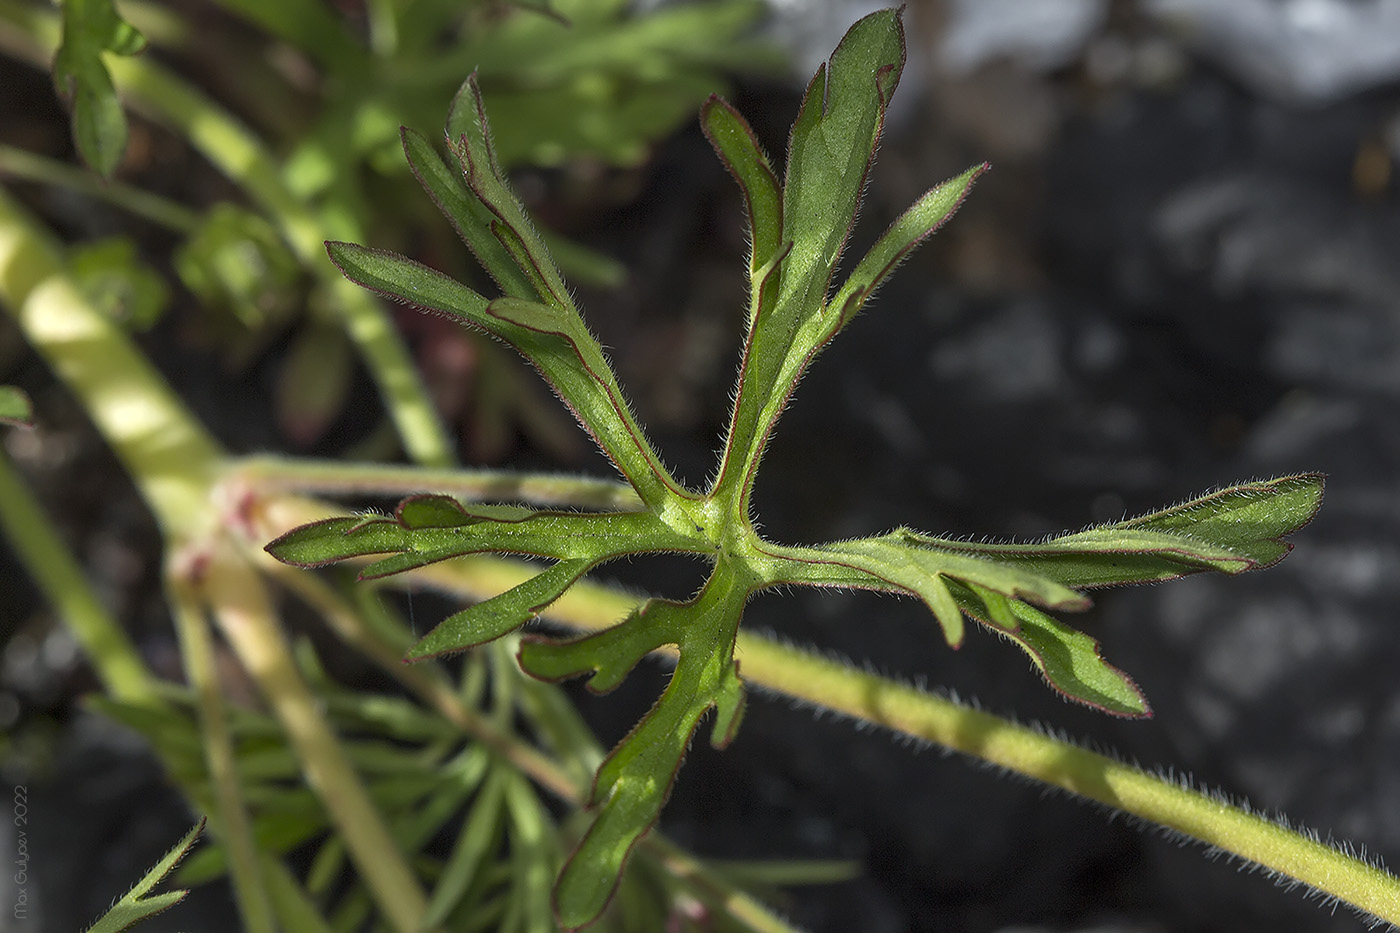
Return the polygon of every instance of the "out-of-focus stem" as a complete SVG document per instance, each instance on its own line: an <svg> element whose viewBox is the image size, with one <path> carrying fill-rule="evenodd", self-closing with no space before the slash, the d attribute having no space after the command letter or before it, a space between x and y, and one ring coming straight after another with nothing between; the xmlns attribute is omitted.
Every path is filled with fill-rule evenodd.
<svg viewBox="0 0 1400 933"><path fill-rule="evenodd" d="M423 465L445 467L455 461L452 447L406 348L388 316L372 295L342 277L324 256L324 239L360 240L364 238L345 212L327 211L319 214L285 185L279 165L255 134L211 99L145 57L127 58L113 56L105 60L118 91L132 108L183 136L223 173L240 185L276 225L299 260L317 276L375 379L410 457ZM47 68L60 41L57 16L0 1L0 47L42 68Z"/></svg>
<svg viewBox="0 0 1400 933"><path fill-rule="evenodd" d="M125 702L157 702L152 675L122 628L102 606L73 556L63 544L7 455L0 451L0 524L17 556L82 647L110 696Z"/></svg>
<svg viewBox="0 0 1400 933"><path fill-rule="evenodd" d="M187 678L196 698L200 721L200 734L217 806L216 827L228 852L234 891L244 929L254 933L276 933L277 927L268 893L264 884L248 815L236 768L233 742L226 715L204 609L187 579L189 568L174 566L167 569L167 588Z"/></svg>
<svg viewBox="0 0 1400 933"><path fill-rule="evenodd" d="M640 508L640 499L627 483L589 477L558 474L532 474L501 470L467 469L440 470L401 465L257 456L240 459L230 471L230 480L244 482L260 495L284 492L300 492L324 495L397 496L428 492L448 494L475 501L518 502L586 508L630 510Z"/></svg>
<svg viewBox="0 0 1400 933"><path fill-rule="evenodd" d="M307 780L327 808L358 871L385 917L399 933L418 933L428 901L336 737L319 712L317 701L293 664L291 649L275 619L265 586L255 569L228 541L208 557L198 584L224 635L264 695L295 748Z"/></svg>
<svg viewBox="0 0 1400 933"><path fill-rule="evenodd" d="M134 479L168 537L178 540L206 531L216 519L208 507L208 494L222 451L116 323L93 308L72 281L50 236L0 189L0 301L13 315L26 339L79 398L84 408Z"/></svg>
<svg viewBox="0 0 1400 933"><path fill-rule="evenodd" d="M0 145L0 174L34 182L65 188L95 199L104 200L128 212L174 231L187 234L194 231L199 221L199 214L178 203L124 183L102 179L91 171L7 145Z"/></svg>

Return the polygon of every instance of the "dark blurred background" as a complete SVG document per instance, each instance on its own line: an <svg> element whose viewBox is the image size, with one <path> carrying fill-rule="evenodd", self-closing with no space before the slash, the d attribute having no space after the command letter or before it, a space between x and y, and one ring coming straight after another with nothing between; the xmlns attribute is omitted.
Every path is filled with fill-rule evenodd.
<svg viewBox="0 0 1400 933"><path fill-rule="evenodd" d="M746 623L1090 741L1400 862L1400 305L1400 3L1393 0L926 0L908 9L910 60L850 252L857 254L925 188L983 159L994 165L954 221L923 247L819 360L778 430L755 499L767 534L800 542L877 532L901 524L945 535L1036 536L1149 510L1233 481L1318 469L1329 474L1326 504L1283 564L1262 573L1101 594L1081 623L1145 690L1157 717L1126 723L1064 703L1041 683L1017 649L978 629L955 654L919 604L864 594L795 593L756 600ZM1229 862L1015 778L757 697L735 746L722 754L697 741L662 826L704 856L859 859L868 869L858 881L793 892L788 913L814 931L1172 931L1355 931L1365 923ZM665 456L691 484L707 479L725 416L742 320L743 224L737 190L693 127L660 145L644 168L586 179L527 171L521 189L565 194L551 220L630 268L621 291L582 291L589 315ZM58 744L66 775L33 803L88 816L49 837L45 859L125 845L147 862L188 825L132 742L76 714ZM772 34L790 46L803 78L741 82L733 97L775 156L782 152L805 78L868 4L773 0ZM114 562L118 605L157 600L141 550L156 541L117 478L90 559ZM58 643L13 640L4 656L4 691L70 704L80 662ZM613 697L579 701L606 741L618 738L654 697L661 671L640 671ZM498 459L607 472L581 445L548 448L521 436ZM681 596L698 581L698 567L656 560L616 570L622 580L668 581L666 595ZM279 443L242 423L210 424L250 450ZM43 612L21 593L7 617ZM106 477L117 469L94 451L85 462ZM215 397L229 389L196 382L181 389Z"/></svg>

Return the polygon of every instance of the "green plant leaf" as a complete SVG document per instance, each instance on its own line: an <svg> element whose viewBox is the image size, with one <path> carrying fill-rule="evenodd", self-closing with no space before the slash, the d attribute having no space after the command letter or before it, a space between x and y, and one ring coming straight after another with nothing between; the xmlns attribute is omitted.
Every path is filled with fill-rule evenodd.
<svg viewBox="0 0 1400 933"><path fill-rule="evenodd" d="M34 414L32 402L24 391L13 386L0 385L0 422L16 426L32 427Z"/></svg>
<svg viewBox="0 0 1400 933"><path fill-rule="evenodd" d="M102 313L132 331L146 331L158 321L169 303L169 290L163 277L140 260L135 243L128 237L116 237L90 243L74 248L70 254L70 269L76 283L86 298Z"/></svg>
<svg viewBox="0 0 1400 933"><path fill-rule="evenodd" d="M141 921L160 913L184 899L189 891L181 890L154 895L149 894L175 867L190 850L204 828L206 820L202 819L186 835L89 929L86 933L120 933Z"/></svg>
<svg viewBox="0 0 1400 933"><path fill-rule="evenodd" d="M856 266L829 305L837 311L839 321L832 330L842 325L866 302L878 287L917 246L941 227L959 207L976 181L990 166L984 162L931 189L893 223Z"/></svg>
<svg viewBox="0 0 1400 933"><path fill-rule="evenodd" d="M792 316L824 307L832 274L851 231L882 129L886 109L901 75L905 57L902 22L898 11L886 10L869 15L852 26L834 52L827 67L821 67L809 85L790 140L783 195L784 235L795 244L784 264L783 283L777 300Z"/></svg>
<svg viewBox="0 0 1400 933"><path fill-rule="evenodd" d="M1073 610L1087 609L1090 600L1065 585L1013 565L922 547L912 532L902 529L878 538L858 539L811 548L765 547L767 554L786 562L773 572L777 582L899 590L920 597L935 614L951 647L960 646L963 634L962 621L947 590L946 581L956 580L979 585L1011 599L1028 599L1048 607Z"/></svg>
<svg viewBox="0 0 1400 933"><path fill-rule="evenodd" d="M496 219L491 225L494 236L510 253L517 267L532 280L533 294L512 297L534 297L564 309L574 309L568 290L543 241L535 230L522 205L511 190L496 159L491 133L475 74L467 79L452 105L447 122L449 144L460 163L467 187Z"/></svg>
<svg viewBox="0 0 1400 933"><path fill-rule="evenodd" d="M508 773L504 766L495 764L467 814L460 833L433 891L422 925L425 930L440 926L458 904L500 844L503 835L505 796Z"/></svg>
<svg viewBox="0 0 1400 933"><path fill-rule="evenodd" d="M319 567L349 558L380 554L396 555L363 568L361 579L372 579L467 554L493 552L596 561L624 554L650 551L697 550L697 543L679 535L649 512L580 513L533 510L516 506L461 504L446 496L420 496L403 501L392 519L376 516L327 519L294 529L268 544L265 549L280 561L302 567Z"/></svg>
<svg viewBox="0 0 1400 933"><path fill-rule="evenodd" d="M300 270L293 254L277 231L267 219L242 207L218 202L201 217L196 228L175 252L174 265L181 282L207 306L229 313L245 328L256 329L290 315L303 302L296 286Z"/></svg>
<svg viewBox="0 0 1400 933"><path fill-rule="evenodd" d="M1134 681L1122 671L1102 659L1099 641L1020 600L1009 599L1002 593L974 584L965 585L950 579L948 586L961 608L974 618L1022 647L1046 683L1066 698L1114 715L1127 718L1149 718L1152 714L1146 699Z"/></svg>
<svg viewBox="0 0 1400 933"><path fill-rule="evenodd" d="M637 726L612 750L598 770L590 798L596 819L560 874L553 898L561 924L572 929L590 922L606 907L633 846L659 817L698 722L712 706L718 711L710 743L722 749L735 735L744 710L744 694L732 649L750 586L720 563L701 593L688 603L651 599L620 624L596 634L563 643L530 638L521 641L520 664L528 672L547 681L588 674L590 691L603 692L613 689L646 654L668 643L680 647L676 668L664 693Z"/></svg>
<svg viewBox="0 0 1400 933"><path fill-rule="evenodd" d="M776 297L776 289L763 290L763 281L780 256L783 232L782 195L772 167L749 125L728 102L712 95L700 112L702 128L719 156L739 184L744 197L749 222L751 302L748 317L750 329L762 310L761 299Z"/></svg>
<svg viewBox="0 0 1400 933"><path fill-rule="evenodd" d="M534 618L591 568L595 562L588 559L562 560L525 582L483 602L475 604L445 619L409 650L404 659L412 661L458 652L493 640L515 630Z"/></svg>
<svg viewBox="0 0 1400 933"><path fill-rule="evenodd" d="M401 131L404 150L413 173L481 265L493 279L505 295L522 298L538 297L530 280L519 270L511 256L490 230L494 215L463 183L460 174L449 169L426 139L406 126Z"/></svg>
<svg viewBox="0 0 1400 933"><path fill-rule="evenodd" d="M836 314L826 310L832 278L854 224L891 96L898 82L905 58L901 12L885 9L855 23L809 85L791 135L779 213L759 206L769 193L751 145L713 108L709 115L722 132L714 140L739 180L752 212L763 218L765 247L770 244L775 212L782 225L779 250L772 253L772 269L751 260L750 334L745 350L723 465L713 488L734 502L733 511L747 515L749 489L772 428L813 357L850 318L899 260L950 216L980 171L977 167L930 192L886 232L842 292Z"/></svg>
<svg viewBox="0 0 1400 933"><path fill-rule="evenodd" d="M914 595L924 600L954 647L963 639L965 614L1020 645L1050 685L1069 698L1127 718L1151 715L1146 701L1130 677L1102 660L1097 641L1041 611L1086 609L1082 588L1158 580L1205 570L1233 573L1270 564L1288 552L1283 538L1309 520L1321 496L1321 477L1299 476L1235 487L1148 516L1028 544L980 544L936 538L904 528L878 536L811 546L785 546L761 538L748 508L762 449L805 368L907 255L952 215L987 166L976 166L929 191L892 223L832 294L835 270L847 243L905 54L901 12L883 10L858 21L812 81L793 129L782 187L748 125L727 103L712 97L701 110L702 128L740 186L749 218L749 326L730 425L714 482L704 496L684 489L666 471L632 415L609 364L571 299L567 285L502 174L476 75L464 84L449 119L449 148L462 169L459 176L419 135L403 131L404 150L416 176L505 294L492 299L402 256L344 243L327 243L329 255L350 279L400 301L448 315L509 343L530 360L636 489L642 510L604 513L541 511L510 505L466 505L442 495L404 499L394 517L335 518L293 530L267 547L278 559L305 567L382 554L360 576L376 577L479 551L524 554L554 561L505 592L451 616L408 652L410 659L452 652L503 636L543 611L593 567L618 556L658 551L693 553L714 564L699 594L687 601L652 598L609 629L568 641L522 638L517 659L525 671L546 681L585 676L591 692L614 690L649 653L675 646L675 671L656 705L598 766L589 800L592 822L561 872L552 897L558 921L571 929L596 919L613 895L631 850L658 817L701 717L716 709L712 745L731 741L746 705L733 648L745 604L751 592L790 585L853 587ZM538 891L532 881L504 894L474 887L460 896L466 873L455 879L438 912L448 917L448 902L499 911L502 924L526 917L520 891ZM483 56L518 55L549 28L536 19L512 20L510 39ZM516 806L510 825L528 836L538 817L529 807ZM574 49L580 60L611 51ZM408 779L394 793L418 792ZM541 68L569 70L556 59Z"/></svg>
<svg viewBox="0 0 1400 933"><path fill-rule="evenodd" d="M1281 539L1309 523L1321 505L1325 476L1314 472L1236 485L1152 513L1029 544L978 543L909 535L919 545L1014 564L1032 573L1078 589L1163 581L1206 570L1232 574L1271 566L1287 555L1293 545Z"/></svg>
<svg viewBox="0 0 1400 933"><path fill-rule="evenodd" d="M446 314L508 342L533 363L630 482L644 502L672 517L665 508L677 493L687 496L663 465L635 419L602 350L571 305L564 307L507 297L490 302L452 278L400 255L347 243L328 242L327 253L349 279L397 300ZM523 240L499 237L504 228L497 223L492 228L503 243L514 243L517 250L524 250Z"/></svg>
<svg viewBox="0 0 1400 933"><path fill-rule="evenodd" d="M127 122L102 56L104 52L127 56L138 54L146 45L142 34L119 16L111 0L66 0L62 5L63 39L53 62L52 75L57 92L69 104L74 142L84 161L102 176L111 177L120 163L127 141Z"/></svg>

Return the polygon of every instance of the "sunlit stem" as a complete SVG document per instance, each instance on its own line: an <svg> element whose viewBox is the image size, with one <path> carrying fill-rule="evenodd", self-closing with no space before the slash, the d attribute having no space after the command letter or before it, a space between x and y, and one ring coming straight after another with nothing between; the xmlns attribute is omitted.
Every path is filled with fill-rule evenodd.
<svg viewBox="0 0 1400 933"><path fill-rule="evenodd" d="M1154 823L1298 881L1387 922L1400 924L1400 879L1374 865L1201 790L1189 788L1025 726L821 656L755 635L740 633L735 651L744 681L751 686L772 691L974 757ZM522 562L480 557L470 562L425 568L410 575L420 581L478 600L525 581L533 570ZM578 629L597 630L613 625L641 602L638 597L586 582L574 586L546 612L546 618Z"/></svg>
<svg viewBox="0 0 1400 933"><path fill-rule="evenodd" d="M229 470L229 481L243 484L259 495L288 492L343 496L403 496L420 493L443 493L471 501L520 502L549 506L569 506L585 508L632 510L640 508L640 501L631 486L617 481L559 474L534 474L500 470L468 469L439 470L394 464L372 464L262 456L241 459Z"/></svg>

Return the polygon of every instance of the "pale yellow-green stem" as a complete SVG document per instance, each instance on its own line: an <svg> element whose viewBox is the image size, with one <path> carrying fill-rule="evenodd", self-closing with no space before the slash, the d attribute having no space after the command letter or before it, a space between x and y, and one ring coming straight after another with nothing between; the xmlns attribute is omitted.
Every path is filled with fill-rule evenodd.
<svg viewBox="0 0 1400 933"><path fill-rule="evenodd" d="M167 592L179 642L187 680L195 696L199 718L200 734L217 810L213 817L216 832L228 852L231 877L243 928L251 933L276 933L277 926L259 862L242 789L238 779L234 746L225 710L212 642L202 603L190 584L190 568L182 566L178 554L166 567Z"/></svg>
<svg viewBox="0 0 1400 933"><path fill-rule="evenodd" d="M1378 867L1201 790L1187 787L1008 720L770 639L741 632L735 651L746 684L775 692L977 758L1162 826L1309 886L1390 923L1400 925L1400 879ZM527 580L539 569L520 561L478 556L419 569L406 577L479 601ZM545 612L545 618L573 627L594 631L615 624L640 603L640 598L610 588L586 583L574 586Z"/></svg>
<svg viewBox="0 0 1400 933"><path fill-rule="evenodd" d="M8 456L0 450L0 527L29 573L86 653L109 695L124 702L158 702L153 678L130 639L97 599L76 560L60 540Z"/></svg>
<svg viewBox="0 0 1400 933"><path fill-rule="evenodd" d="M265 586L258 573L231 541L223 540L206 553L196 581L223 634L262 691L295 748L307 781L333 816L359 874L393 928L403 933L416 933L426 910L426 897L331 728L320 713L320 705L295 668L291 650L276 619Z"/></svg>
<svg viewBox="0 0 1400 933"><path fill-rule="evenodd" d="M82 401L86 411L139 486L168 538L188 539L210 531L217 518L208 507L208 491L215 477L221 449L184 407L159 374L113 321L93 309L67 274L57 247L0 189L0 298L14 317L27 341Z"/></svg>
<svg viewBox="0 0 1400 933"><path fill-rule="evenodd" d="M167 549L207 548L202 591L237 653L266 696L292 740L314 789L319 791L376 900L398 930L414 931L425 906L423 895L332 732L318 714L315 700L291 662L289 651L271 611L263 583L242 552L228 545L221 526L226 517L213 499L224 454L122 331L85 301L65 272L56 245L0 190L0 301L14 316L26 338L84 404L93 421L128 470L162 529Z"/></svg>
<svg viewBox="0 0 1400 933"><path fill-rule="evenodd" d="M630 485L616 481L562 474L539 474L487 469L426 469L396 464L373 464L267 456L250 456L240 460L230 469L229 481L243 481L262 496L282 492L301 492L321 495L398 496L429 492L453 495L466 500L499 502L515 501L541 505L628 510L641 508L640 500Z"/></svg>
<svg viewBox="0 0 1400 933"><path fill-rule="evenodd" d="M1255 813L1108 757L1048 736L1036 730L796 648L752 636L742 640L737 652L745 679L764 688L819 705L892 730L953 749L1152 822L1296 880L1391 923L1400 923L1400 879L1377 867Z"/></svg>

